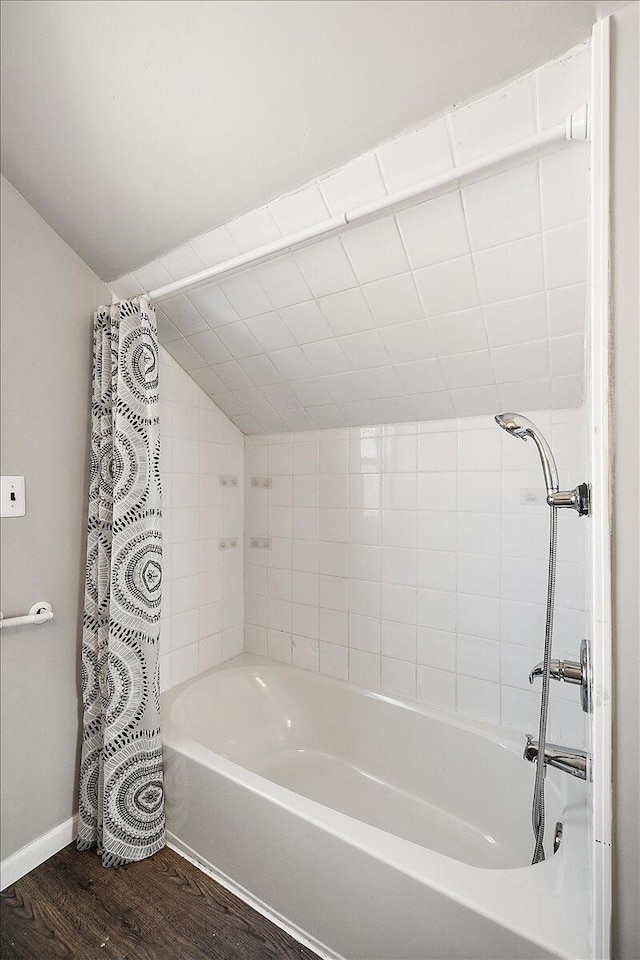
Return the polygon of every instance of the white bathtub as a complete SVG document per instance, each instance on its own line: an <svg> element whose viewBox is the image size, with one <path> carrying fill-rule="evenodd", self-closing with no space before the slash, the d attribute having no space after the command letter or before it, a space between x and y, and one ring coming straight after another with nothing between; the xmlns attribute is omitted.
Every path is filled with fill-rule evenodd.
<svg viewBox="0 0 640 960"><path fill-rule="evenodd" d="M534 767L522 760L522 736L510 740L505 733L359 689L352 685L254 657L242 656L162 695L162 720L167 776L167 823L172 845L197 861L327 957L417 960L458 958L520 960L542 957L589 958L585 784L552 770L547 777L547 847L551 847L556 820L564 822L563 840L559 852L537 867L529 866L532 848L530 812Z"/></svg>

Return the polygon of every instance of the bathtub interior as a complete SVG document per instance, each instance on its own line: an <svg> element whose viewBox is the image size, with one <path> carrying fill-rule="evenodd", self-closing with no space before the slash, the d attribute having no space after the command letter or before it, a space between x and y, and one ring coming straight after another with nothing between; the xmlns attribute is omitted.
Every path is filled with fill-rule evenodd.
<svg viewBox="0 0 640 960"><path fill-rule="evenodd" d="M502 733L491 736L391 699L292 668L267 664L214 670L196 680L172 698L172 718L177 728L213 752L269 781L386 832L475 867L494 869L513 869L529 866L531 854L530 810L534 768L522 761L520 744L507 740ZM562 819L566 798L562 783L553 774L547 778L547 817L550 824Z"/></svg>

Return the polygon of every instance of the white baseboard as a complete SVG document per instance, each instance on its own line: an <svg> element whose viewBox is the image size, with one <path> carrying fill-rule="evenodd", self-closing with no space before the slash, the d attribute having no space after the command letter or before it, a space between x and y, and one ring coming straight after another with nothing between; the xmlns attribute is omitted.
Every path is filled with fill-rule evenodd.
<svg viewBox="0 0 640 960"><path fill-rule="evenodd" d="M20 849L10 856L0 862L0 889L3 890L12 884L56 853L75 839L77 835L77 815L69 819Z"/></svg>
<svg viewBox="0 0 640 960"><path fill-rule="evenodd" d="M307 947L318 955L323 960L345 960L341 956L288 920L282 915L270 907L213 865L199 856L196 852L172 833L167 832L167 846L188 861L218 882L250 907L290 935L293 939Z"/></svg>

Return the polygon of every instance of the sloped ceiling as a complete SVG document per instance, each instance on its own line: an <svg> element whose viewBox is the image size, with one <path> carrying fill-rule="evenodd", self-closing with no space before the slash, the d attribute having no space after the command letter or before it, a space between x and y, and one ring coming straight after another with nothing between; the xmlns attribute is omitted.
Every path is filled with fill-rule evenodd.
<svg viewBox="0 0 640 960"><path fill-rule="evenodd" d="M495 412L502 408L536 409L580 404L582 394L583 346L587 268L588 143L574 142L557 145L442 190L440 194L366 224L164 300L158 307L160 338L165 347L245 433L254 433L443 418ZM203 236L111 284L116 295L129 296L158 287L442 171L558 123L588 98L589 50L585 47L404 137L384 145L331 174Z"/></svg>
<svg viewBox="0 0 640 960"><path fill-rule="evenodd" d="M105 280L141 265L183 242L301 184L457 102L533 68L588 37L598 6L593 0L245 0L4 0L2 7L2 172L64 239Z"/></svg>

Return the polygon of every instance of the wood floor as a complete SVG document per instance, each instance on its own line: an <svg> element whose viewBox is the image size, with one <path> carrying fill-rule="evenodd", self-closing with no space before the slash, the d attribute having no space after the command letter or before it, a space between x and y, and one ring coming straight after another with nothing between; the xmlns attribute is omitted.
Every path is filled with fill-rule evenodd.
<svg viewBox="0 0 640 960"><path fill-rule="evenodd" d="M115 869L104 869L94 851L79 853L72 844L1 893L0 957L4 960L156 960L318 960L315 955L167 847L148 860Z"/></svg>

